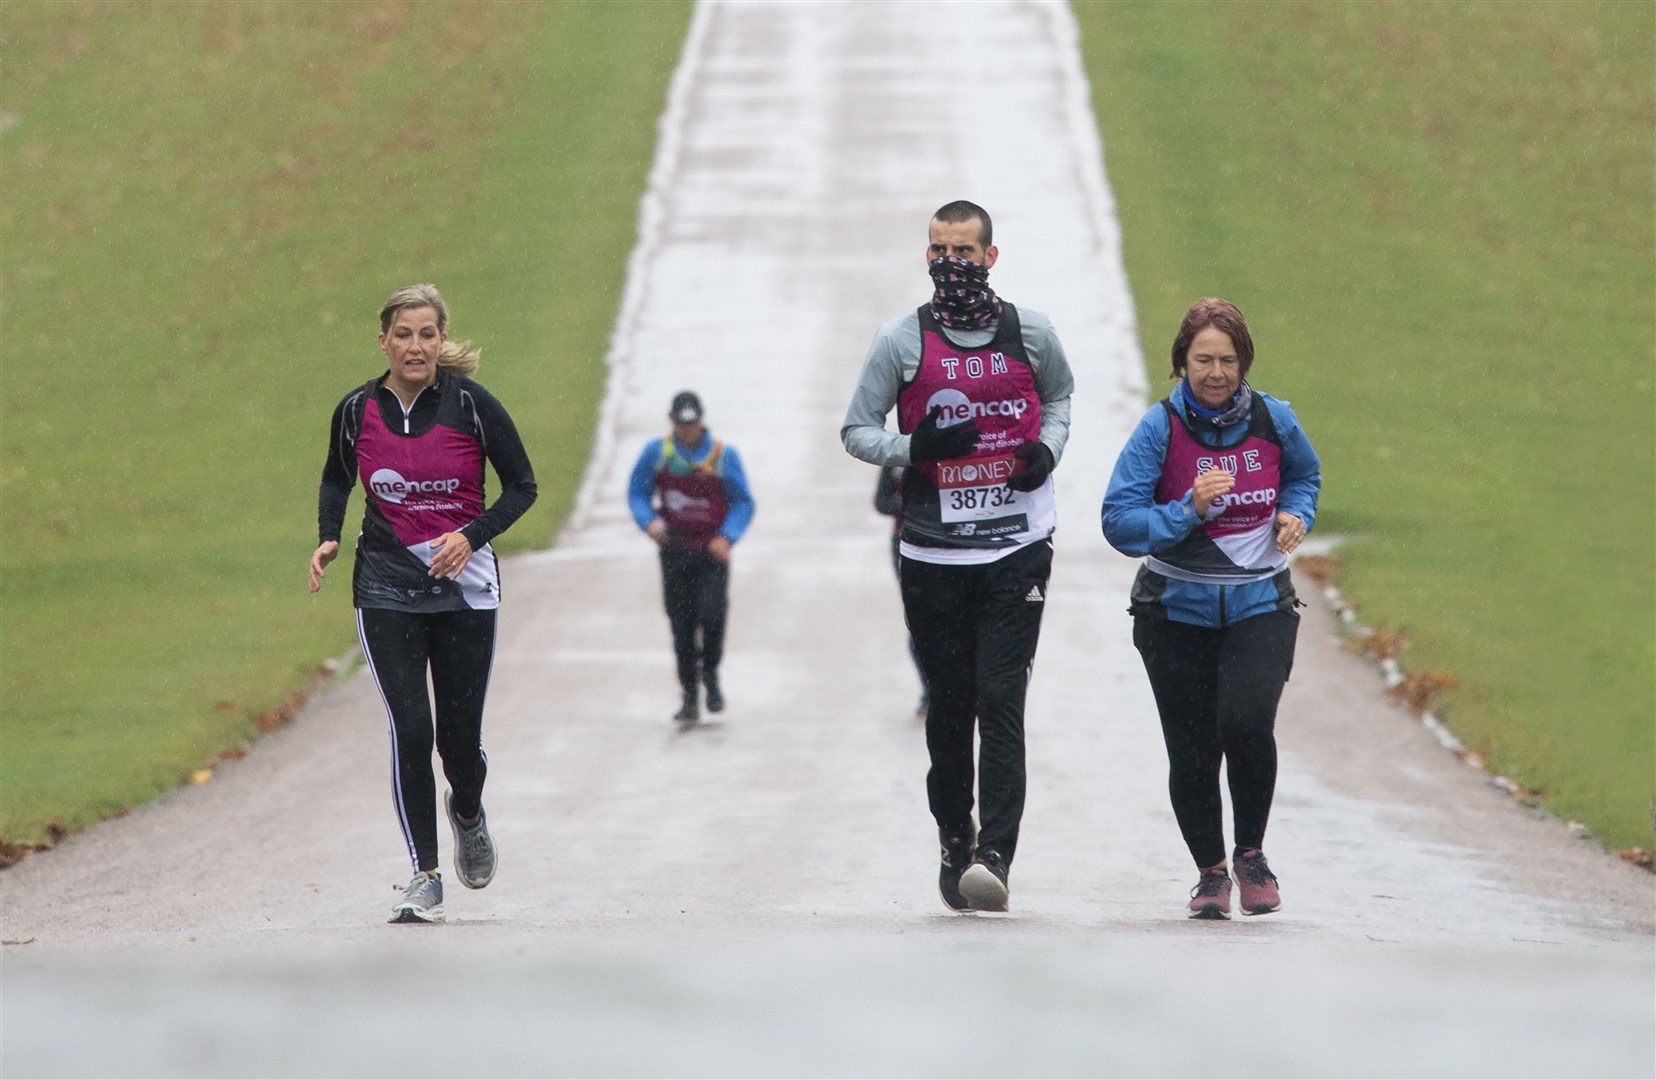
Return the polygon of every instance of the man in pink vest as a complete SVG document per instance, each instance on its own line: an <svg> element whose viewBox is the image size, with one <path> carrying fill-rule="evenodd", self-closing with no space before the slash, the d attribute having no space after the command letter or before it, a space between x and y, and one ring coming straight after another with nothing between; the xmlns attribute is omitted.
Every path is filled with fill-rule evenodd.
<svg viewBox="0 0 1656 1080"><path fill-rule="evenodd" d="M717 671L722 658L728 602L728 581L731 550L753 519L754 504L737 451L712 437L703 423L703 406L695 392L682 391L673 398L668 416L673 428L667 437L646 443L631 473L628 496L630 509L637 524L660 548L665 606L670 625L682 697L676 720L689 724L700 719L700 689L705 687L707 711L717 713L726 706Z"/></svg>
<svg viewBox="0 0 1656 1080"><path fill-rule="evenodd" d="M939 209L930 220L925 260L935 288L930 301L879 328L842 425L842 441L851 455L879 466L902 466L901 581L905 615L927 682L928 799L941 841L940 895L951 911L1005 911L1009 904L1008 880L1025 799L1024 704L1046 598L1056 516L1051 474L1067 440L1073 378L1063 349L1046 315L1001 301L986 281L998 257L988 213L971 202L955 201ZM980 761L974 771L973 728L981 739ZM886 415L897 409L898 432L885 429ZM975 779L981 827L973 821Z"/></svg>

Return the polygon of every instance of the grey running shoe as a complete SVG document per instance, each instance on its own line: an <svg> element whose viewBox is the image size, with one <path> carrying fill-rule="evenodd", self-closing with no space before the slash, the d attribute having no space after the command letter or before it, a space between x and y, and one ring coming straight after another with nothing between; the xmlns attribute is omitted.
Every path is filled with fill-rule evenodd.
<svg viewBox="0 0 1656 1080"><path fill-rule="evenodd" d="M705 692L705 702L708 713L721 713L725 707L725 700L716 675L706 674L704 678Z"/></svg>
<svg viewBox="0 0 1656 1080"><path fill-rule="evenodd" d="M1188 908L1190 918L1201 919L1228 919L1231 908L1232 879L1224 868L1203 870L1196 886L1191 890L1191 898Z"/></svg>
<svg viewBox="0 0 1656 1080"><path fill-rule="evenodd" d="M939 838L941 849L939 891L942 900L949 909L956 912L970 911L971 907L960 888L961 877L971 863L975 845L976 833L975 827L970 832L959 835L952 835L940 829Z"/></svg>
<svg viewBox="0 0 1656 1080"><path fill-rule="evenodd" d="M683 723L694 723L700 719L700 715L697 698L697 691L693 688L685 692L680 710L674 716L674 720Z"/></svg>
<svg viewBox="0 0 1656 1080"><path fill-rule="evenodd" d="M1006 862L999 852L991 849L980 849L976 854L972 863L960 878L960 890L972 911L1007 912L1009 899L1008 872Z"/></svg>
<svg viewBox="0 0 1656 1080"><path fill-rule="evenodd" d="M393 909L389 923L428 923L444 921L443 892L440 878L434 873L422 871L415 874L403 894L402 899Z"/></svg>
<svg viewBox="0 0 1656 1080"><path fill-rule="evenodd" d="M455 872L463 885L472 889L482 889L490 883L495 874L497 863L496 849L487 826L486 813L480 805L477 824L468 826L461 822L452 806L452 790L445 793L445 807L453 832L455 844L454 861Z"/></svg>

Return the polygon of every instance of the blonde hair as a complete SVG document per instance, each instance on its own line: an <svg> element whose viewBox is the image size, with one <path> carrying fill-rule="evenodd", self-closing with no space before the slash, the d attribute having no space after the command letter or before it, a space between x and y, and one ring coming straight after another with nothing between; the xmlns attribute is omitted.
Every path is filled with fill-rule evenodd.
<svg viewBox="0 0 1656 1080"><path fill-rule="evenodd" d="M382 306L380 313L381 333L388 333L397 312L407 309L430 307L436 312L439 331L446 333L448 314L446 304L435 285L423 283L403 287L393 292ZM480 360L480 350L470 342L445 341L438 356L438 367L468 377L477 370Z"/></svg>

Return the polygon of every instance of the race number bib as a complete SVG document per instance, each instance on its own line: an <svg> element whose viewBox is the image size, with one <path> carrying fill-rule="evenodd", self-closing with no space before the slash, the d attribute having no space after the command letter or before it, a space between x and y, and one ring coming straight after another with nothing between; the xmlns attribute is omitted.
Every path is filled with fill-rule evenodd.
<svg viewBox="0 0 1656 1080"><path fill-rule="evenodd" d="M941 521L948 523L991 520L1026 514L1027 510L1027 493L1016 491L1006 486L1006 482L1015 472L1015 459L1011 454L1002 456L938 463L937 478Z"/></svg>

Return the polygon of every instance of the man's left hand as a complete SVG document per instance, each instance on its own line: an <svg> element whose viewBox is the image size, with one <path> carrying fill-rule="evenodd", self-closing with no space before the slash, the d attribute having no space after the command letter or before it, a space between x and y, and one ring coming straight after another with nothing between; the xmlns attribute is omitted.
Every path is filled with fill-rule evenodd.
<svg viewBox="0 0 1656 1080"><path fill-rule="evenodd" d="M709 541L707 548L708 553L717 563L729 563L731 552L731 543L728 538L720 535Z"/></svg>
<svg viewBox="0 0 1656 1080"><path fill-rule="evenodd" d="M1014 453L1014 457L1027 462L1027 468L1007 480L1006 485L1013 490L1023 492L1033 491L1041 486L1048 478L1055 464L1053 453L1046 445L1038 440L1034 440L1019 447Z"/></svg>

